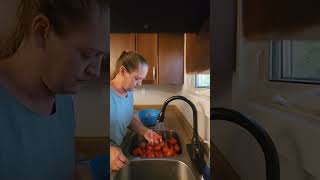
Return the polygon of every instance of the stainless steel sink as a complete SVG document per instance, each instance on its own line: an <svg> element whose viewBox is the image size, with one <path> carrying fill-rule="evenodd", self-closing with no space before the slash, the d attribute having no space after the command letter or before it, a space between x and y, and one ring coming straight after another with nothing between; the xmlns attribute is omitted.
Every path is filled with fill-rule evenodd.
<svg viewBox="0 0 320 180"><path fill-rule="evenodd" d="M137 160L130 161L130 163L115 175L114 180L197 180L193 174L191 169L184 163L178 160L166 159L141 159Z"/></svg>
<svg viewBox="0 0 320 180"><path fill-rule="evenodd" d="M111 177L112 180L200 180L200 176L193 165L187 151L186 146L184 139L179 136L174 130L165 130L165 132L158 132L161 136L165 133L167 138L174 137L177 139L178 143L181 147L181 153L174 157L158 158L142 158L134 156L131 153L132 149L137 146L140 142L144 141L144 138L133 133L126 138L124 143L122 147L123 152L129 160L129 164L127 165L119 171L113 174Z"/></svg>

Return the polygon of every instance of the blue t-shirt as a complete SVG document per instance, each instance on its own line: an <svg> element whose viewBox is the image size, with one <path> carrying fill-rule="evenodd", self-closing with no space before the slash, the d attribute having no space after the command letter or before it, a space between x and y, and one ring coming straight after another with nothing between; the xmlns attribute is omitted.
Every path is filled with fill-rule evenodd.
<svg viewBox="0 0 320 180"><path fill-rule="evenodd" d="M123 97L119 96L110 86L110 134L111 144L116 145L120 145L126 133L127 129L133 118L133 96L132 92L128 91L127 97Z"/></svg>
<svg viewBox="0 0 320 180"><path fill-rule="evenodd" d="M68 180L73 179L74 175L74 127L75 129L73 102L71 96L56 96L55 100L56 110L54 114L46 116L35 113L21 103L4 88L0 86L0 180Z"/></svg>

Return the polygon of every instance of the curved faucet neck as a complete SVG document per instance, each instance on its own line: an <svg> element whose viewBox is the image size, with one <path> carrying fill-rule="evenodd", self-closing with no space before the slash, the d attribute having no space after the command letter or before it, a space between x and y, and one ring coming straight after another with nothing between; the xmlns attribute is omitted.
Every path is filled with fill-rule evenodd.
<svg viewBox="0 0 320 180"><path fill-rule="evenodd" d="M197 118L197 110L195 106L190 100L183 96L173 96L169 98L168 98L163 105L158 117L158 122L162 122L164 121L165 113L166 109L168 105L171 101L179 99L184 101L188 103L192 109L193 113L193 134L198 135Z"/></svg>

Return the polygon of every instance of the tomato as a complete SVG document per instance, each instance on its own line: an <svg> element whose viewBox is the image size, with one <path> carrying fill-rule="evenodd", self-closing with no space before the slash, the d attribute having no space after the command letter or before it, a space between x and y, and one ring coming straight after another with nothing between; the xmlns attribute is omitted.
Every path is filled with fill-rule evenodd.
<svg viewBox="0 0 320 180"><path fill-rule="evenodd" d="M170 157L174 155L174 150L172 149L168 149L168 150L165 154L166 157Z"/></svg>
<svg viewBox="0 0 320 180"><path fill-rule="evenodd" d="M162 147L165 145L164 141L163 141L159 143L159 146Z"/></svg>
<svg viewBox="0 0 320 180"><path fill-rule="evenodd" d="M159 153L159 157L163 157L163 155L162 151L157 152Z"/></svg>
<svg viewBox="0 0 320 180"><path fill-rule="evenodd" d="M179 153L181 148L179 148L181 147L177 144L174 145L174 150L178 153Z"/></svg>
<svg viewBox="0 0 320 180"><path fill-rule="evenodd" d="M148 158L154 158L155 156L154 152L148 152L147 155Z"/></svg>
<svg viewBox="0 0 320 180"><path fill-rule="evenodd" d="M160 145L156 145L154 148L155 151L160 151L161 150L161 146Z"/></svg>
<svg viewBox="0 0 320 180"><path fill-rule="evenodd" d="M162 150L163 154L166 154L168 150L168 148L167 147L163 147Z"/></svg>
<svg viewBox="0 0 320 180"><path fill-rule="evenodd" d="M168 142L169 144L173 145L177 144L177 140L173 137L169 139Z"/></svg>
<svg viewBox="0 0 320 180"><path fill-rule="evenodd" d="M160 157L160 153L158 152L153 153L155 154L155 157Z"/></svg>
<svg viewBox="0 0 320 180"><path fill-rule="evenodd" d="M173 152L172 156L176 156L177 154L177 153L174 149Z"/></svg>
<svg viewBox="0 0 320 180"><path fill-rule="evenodd" d="M153 151L153 147L152 146L148 144L146 147L147 150L152 151Z"/></svg>

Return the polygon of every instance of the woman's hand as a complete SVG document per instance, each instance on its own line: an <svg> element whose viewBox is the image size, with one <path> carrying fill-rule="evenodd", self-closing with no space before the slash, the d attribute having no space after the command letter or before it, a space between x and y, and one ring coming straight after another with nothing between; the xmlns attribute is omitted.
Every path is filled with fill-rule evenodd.
<svg viewBox="0 0 320 180"><path fill-rule="evenodd" d="M124 156L121 149L117 147L113 146L110 146L110 166L111 170L117 170L115 171L119 170L128 163L128 159Z"/></svg>
<svg viewBox="0 0 320 180"><path fill-rule="evenodd" d="M146 128L145 132L143 134L144 138L150 143L153 144L157 144L161 142L162 142L162 137L158 134L152 130L147 128Z"/></svg>

